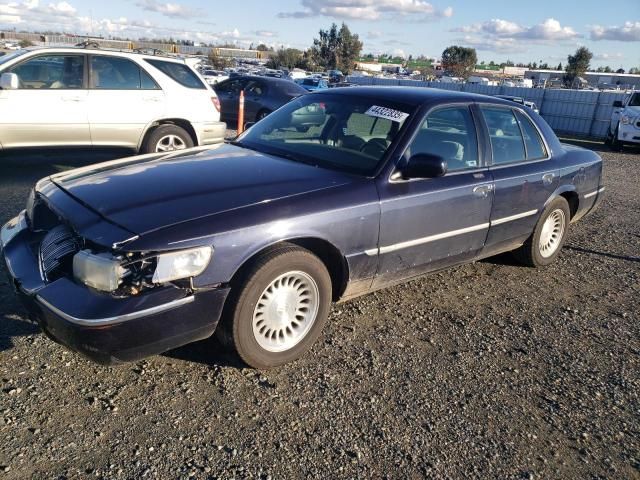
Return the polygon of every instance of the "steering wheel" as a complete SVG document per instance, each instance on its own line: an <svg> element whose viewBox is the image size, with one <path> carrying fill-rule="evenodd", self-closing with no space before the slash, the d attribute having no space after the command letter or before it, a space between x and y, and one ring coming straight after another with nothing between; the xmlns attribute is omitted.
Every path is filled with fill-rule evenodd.
<svg viewBox="0 0 640 480"><path fill-rule="evenodd" d="M388 146L387 141L381 138L373 138L368 141L360 148L360 152L373 157L379 158L383 155L386 150Z"/></svg>

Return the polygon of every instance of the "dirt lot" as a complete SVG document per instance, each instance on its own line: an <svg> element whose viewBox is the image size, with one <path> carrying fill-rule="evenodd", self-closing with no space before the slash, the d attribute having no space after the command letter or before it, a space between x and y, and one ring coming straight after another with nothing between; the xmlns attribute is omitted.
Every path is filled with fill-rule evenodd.
<svg viewBox="0 0 640 480"><path fill-rule="evenodd" d="M51 478L400 478L601 479L640 478L640 226L640 151L617 154L604 150L607 196L599 210L571 229L567 245L557 264L541 271L519 267L507 255L427 277L335 307L321 340L303 360L268 373L241 368L210 339L137 363L114 368L97 366L53 343L23 320L24 314L0 271L0 479ZM31 183L50 172L115 156L117 152L52 154L22 153L0 159L0 221L5 221L22 209Z"/></svg>

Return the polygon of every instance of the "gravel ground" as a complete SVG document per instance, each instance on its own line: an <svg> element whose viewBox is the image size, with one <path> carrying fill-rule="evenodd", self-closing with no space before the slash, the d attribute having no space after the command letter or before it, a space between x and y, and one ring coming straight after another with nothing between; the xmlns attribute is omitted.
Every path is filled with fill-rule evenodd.
<svg viewBox="0 0 640 480"><path fill-rule="evenodd" d="M293 364L266 373L242 368L210 339L134 364L111 368L95 365L51 342L23 319L25 315L0 272L0 479L51 478L399 478L602 479L640 478L640 339L638 323L640 308L640 150L616 154L605 149L601 153L605 161L607 197L596 212L571 228L569 240L557 263L543 270L522 268L505 255L420 279L334 307L323 336L308 355ZM28 152L3 157L0 168L0 221L5 221L22 209L29 189L34 180L57 170L116 156L121 153L72 152L48 155ZM601 151L599 144L582 144Z"/></svg>

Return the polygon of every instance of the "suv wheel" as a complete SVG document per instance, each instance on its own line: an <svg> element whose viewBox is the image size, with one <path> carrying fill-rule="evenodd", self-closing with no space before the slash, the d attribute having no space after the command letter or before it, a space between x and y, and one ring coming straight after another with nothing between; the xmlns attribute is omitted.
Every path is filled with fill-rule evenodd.
<svg viewBox="0 0 640 480"><path fill-rule="evenodd" d="M189 148L194 146L193 140L187 131L180 127L172 124L168 124L159 126L152 131L147 140L143 149L145 153L167 152Z"/></svg>
<svg viewBox="0 0 640 480"><path fill-rule="evenodd" d="M291 245L269 252L257 260L244 277L244 282L240 284L230 301L228 310L218 332L223 338L224 343L230 343L244 362L252 367L262 369L278 366L292 361L302 356L313 344L319 336L326 321L330 307L332 290L330 277L324 263L310 251Z"/></svg>

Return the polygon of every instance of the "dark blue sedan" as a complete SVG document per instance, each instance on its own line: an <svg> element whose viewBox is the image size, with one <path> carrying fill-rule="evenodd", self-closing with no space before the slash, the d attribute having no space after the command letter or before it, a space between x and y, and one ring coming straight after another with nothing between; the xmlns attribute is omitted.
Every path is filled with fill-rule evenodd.
<svg viewBox="0 0 640 480"><path fill-rule="evenodd" d="M545 267L558 256L572 223L584 217L602 197L602 161L596 153L560 143L548 125L530 109L492 97L428 89L355 87L301 96L256 124L234 141L221 146L120 160L63 173L41 180L30 194L26 209L2 229L3 252L12 283L33 317L51 338L103 364L131 361L207 337L216 331L251 367L266 368L292 361L308 350L320 334L332 304L426 273L511 250L524 265ZM300 128L298 118L316 119Z"/></svg>

